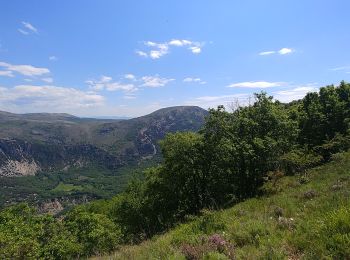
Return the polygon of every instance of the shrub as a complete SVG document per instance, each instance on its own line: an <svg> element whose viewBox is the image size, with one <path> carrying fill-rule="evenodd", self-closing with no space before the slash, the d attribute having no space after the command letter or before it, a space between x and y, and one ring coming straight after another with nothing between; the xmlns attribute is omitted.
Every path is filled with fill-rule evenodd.
<svg viewBox="0 0 350 260"><path fill-rule="evenodd" d="M207 237L202 237L202 238L199 244L195 245L188 244L184 244L181 246L181 250L184 255L188 260L206 259L234 259L235 254L234 253L234 248L233 244L229 242L222 236L218 234L214 234ZM212 258L215 256L220 256L220 258Z"/></svg>
<svg viewBox="0 0 350 260"><path fill-rule="evenodd" d="M303 198L308 199L312 199L317 196L317 192L313 190L309 190L307 191L303 194Z"/></svg>
<svg viewBox="0 0 350 260"><path fill-rule="evenodd" d="M299 149L295 149L280 157L279 162L280 168L288 175L292 175L299 172L302 172L308 169L317 165L322 161L322 157L313 153L313 152L305 150Z"/></svg>
<svg viewBox="0 0 350 260"><path fill-rule="evenodd" d="M120 230L117 227L107 216L101 214L91 213L85 212L79 209L78 209L69 213L65 220L65 224L69 231L75 235L83 247L83 251L85 255L99 254L103 252L109 252L116 248L120 240L121 234Z"/></svg>
<svg viewBox="0 0 350 260"><path fill-rule="evenodd" d="M284 175L284 174L282 171L278 170L276 171L269 172L265 178L265 182L261 189L263 193L270 195L272 195L282 191L282 187L280 186L279 181Z"/></svg>

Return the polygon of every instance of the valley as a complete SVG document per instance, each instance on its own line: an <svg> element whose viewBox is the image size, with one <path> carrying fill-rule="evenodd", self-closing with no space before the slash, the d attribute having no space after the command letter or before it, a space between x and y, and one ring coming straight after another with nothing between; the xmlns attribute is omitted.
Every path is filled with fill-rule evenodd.
<svg viewBox="0 0 350 260"><path fill-rule="evenodd" d="M45 202L51 203L51 200L58 200L65 204L74 204L80 200L88 200L100 198L108 198L121 191L131 177L136 175L140 175L143 169L157 164L161 160L161 156L158 142L168 133L173 133L179 131L197 131L203 124L207 111L198 107L170 107L139 118L124 120L80 118L66 114L26 114L22 115L0 112L0 186L2 190L0 197L0 206L22 201L26 201L38 204Z"/></svg>

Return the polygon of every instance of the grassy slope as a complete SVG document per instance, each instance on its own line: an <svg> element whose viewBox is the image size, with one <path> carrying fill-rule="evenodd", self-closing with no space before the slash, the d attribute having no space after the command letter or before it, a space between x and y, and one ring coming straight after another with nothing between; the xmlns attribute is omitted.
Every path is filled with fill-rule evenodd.
<svg viewBox="0 0 350 260"><path fill-rule="evenodd" d="M280 180L278 186L283 190L273 195L250 199L225 210L204 213L203 215L178 226L167 233L156 237L139 245L122 247L107 259L185 259L181 251L184 245L193 245L199 249L203 237L218 233L234 246L234 253L237 259L321 259L332 258L323 241L330 234L322 235L322 224L332 211L338 210L342 207L350 208L350 153L338 157L332 162L307 172L307 182L303 184L299 176L285 177ZM207 259L228 259L222 254L212 252L212 257ZM283 219L276 217L282 212Z"/></svg>

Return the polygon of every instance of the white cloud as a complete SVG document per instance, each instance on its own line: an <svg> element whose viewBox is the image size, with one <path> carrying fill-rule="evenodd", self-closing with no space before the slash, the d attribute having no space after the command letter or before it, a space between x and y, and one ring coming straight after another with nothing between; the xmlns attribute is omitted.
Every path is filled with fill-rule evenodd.
<svg viewBox="0 0 350 260"><path fill-rule="evenodd" d="M265 52L260 52L259 55L263 56L268 55L275 54L275 51L263 51Z"/></svg>
<svg viewBox="0 0 350 260"><path fill-rule="evenodd" d="M135 75L131 74L126 74L125 73L124 78L130 80L135 80L136 79Z"/></svg>
<svg viewBox="0 0 350 260"><path fill-rule="evenodd" d="M53 78L47 77L49 78L42 78L41 80L48 83L53 83Z"/></svg>
<svg viewBox="0 0 350 260"><path fill-rule="evenodd" d="M49 56L49 60L51 61L55 61L59 59L55 56Z"/></svg>
<svg viewBox="0 0 350 260"><path fill-rule="evenodd" d="M254 97L253 92L249 93L237 94L229 95L207 96L196 97L185 102L186 105L196 105L206 109L209 108L215 108L219 105L223 105L228 108L234 108L238 105L243 106L254 103ZM268 93L272 95L274 99L283 102L290 102L294 100L298 100L303 98L307 93L312 92L318 91L319 88L316 82L308 84L297 86L289 86L288 88Z"/></svg>
<svg viewBox="0 0 350 260"><path fill-rule="evenodd" d="M237 104L244 105L248 104L251 96L250 94L236 94L232 95L228 95L210 96L203 96L191 99L185 102L185 105L192 105L199 106L205 109L211 108L215 108L219 105L223 105L227 107L229 107L233 104Z"/></svg>
<svg viewBox="0 0 350 260"><path fill-rule="evenodd" d="M28 23L30 22L25 22L23 21L22 23L24 27L33 32L38 33L37 27L36 29L32 24Z"/></svg>
<svg viewBox="0 0 350 260"><path fill-rule="evenodd" d="M10 108L14 111L28 112L33 111L45 112L52 111L50 112L74 111L74 109L83 109L100 106L104 104L104 96L99 95L72 88L60 87L48 85L47 86L25 85L19 85L12 88L0 88L0 98L1 108L6 110Z"/></svg>
<svg viewBox="0 0 350 260"><path fill-rule="evenodd" d="M293 49L284 47L277 51L273 50L260 52L259 55L262 56L266 56L275 54L284 55L289 54L295 51Z"/></svg>
<svg viewBox="0 0 350 260"><path fill-rule="evenodd" d="M201 48L197 46L194 46L189 48L192 52L192 53L197 54L201 53Z"/></svg>
<svg viewBox="0 0 350 260"><path fill-rule="evenodd" d="M188 83L194 83L205 84L207 83L199 78L189 77L186 78L182 81Z"/></svg>
<svg viewBox="0 0 350 260"><path fill-rule="evenodd" d="M105 85L106 90L111 91L116 91L120 90L126 92L132 92L137 90L137 88L132 84L125 84L118 82L111 82L113 83L109 83Z"/></svg>
<svg viewBox="0 0 350 260"><path fill-rule="evenodd" d="M167 54L167 50L152 50L151 52L150 50L149 56L153 59L158 59L164 55Z"/></svg>
<svg viewBox="0 0 350 260"><path fill-rule="evenodd" d="M188 77L186 78L182 81L187 82L198 82L202 80L199 78L194 78Z"/></svg>
<svg viewBox="0 0 350 260"><path fill-rule="evenodd" d="M283 48L279 50L278 53L282 55L283 55L287 54L292 53L293 50L289 48Z"/></svg>
<svg viewBox="0 0 350 260"><path fill-rule="evenodd" d="M86 82L90 87L92 89L97 91L102 90L113 91L117 91L132 92L137 91L137 87L133 84L126 84L118 82L113 82L113 81L112 77L106 76L101 76L99 80L87 80Z"/></svg>
<svg viewBox="0 0 350 260"><path fill-rule="evenodd" d="M136 50L136 54L143 57L148 57L152 59L158 59L165 55L169 53L170 47L182 47L187 46L188 50L190 50L193 54L197 54L201 53L201 49L203 44L198 42L194 42L187 40L173 39L169 41L164 43L158 43L150 41L143 42L145 43L143 44L151 50L145 51Z"/></svg>
<svg viewBox="0 0 350 260"><path fill-rule="evenodd" d="M113 81L112 77L106 76L101 76L99 80L87 80L86 82L92 90L97 91L105 90L110 91L121 91L126 92L125 99L131 99L135 97L133 93L144 87L149 87L154 88L161 87L166 85L176 79L163 78L158 75L152 76L144 76L139 78L132 74L126 74L117 81ZM128 83L122 82L126 80Z"/></svg>
<svg viewBox="0 0 350 260"><path fill-rule="evenodd" d="M174 39L170 41L169 40L168 44L171 45L175 46L180 47L188 45L192 45L193 43L193 42L186 40L182 40Z"/></svg>
<svg viewBox="0 0 350 260"><path fill-rule="evenodd" d="M253 82L253 81L251 82L241 82L232 84L226 87L235 88L267 88L276 87L284 85L284 83L282 82L275 82L257 81Z"/></svg>
<svg viewBox="0 0 350 260"><path fill-rule="evenodd" d="M318 87L314 84L308 84L305 86L300 86L292 88L293 89L282 90L272 93L274 97L274 99L278 100L282 102L290 102L294 100L298 100L303 98L307 93L312 92L318 91Z"/></svg>
<svg viewBox="0 0 350 260"><path fill-rule="evenodd" d="M174 81L174 79L162 78L157 75L155 76L145 76L141 78L143 82L144 83L140 86L147 87L151 87L153 88L165 86L167 84L172 81Z"/></svg>
<svg viewBox="0 0 350 260"><path fill-rule="evenodd" d="M19 32L24 35L28 35L30 33L22 29L18 29Z"/></svg>
<svg viewBox="0 0 350 260"><path fill-rule="evenodd" d="M14 65L4 62L0 62L0 67L2 67L6 68L6 70L19 73L26 76L39 76L50 73L49 69L45 68L33 67L35 66L29 65Z"/></svg>
<svg viewBox="0 0 350 260"><path fill-rule="evenodd" d="M148 41L144 43L146 46L154 48L154 49L149 52L148 56L152 58L153 59L158 59L164 55L168 53L169 48L168 44L161 43L157 43L149 41Z"/></svg>
<svg viewBox="0 0 350 260"><path fill-rule="evenodd" d="M14 75L12 71L0 71L0 76L13 77L14 77Z"/></svg>
<svg viewBox="0 0 350 260"><path fill-rule="evenodd" d="M143 57L148 57L148 54L147 53L142 51L136 50L135 53L140 56Z"/></svg>
<svg viewBox="0 0 350 260"><path fill-rule="evenodd" d="M106 83L112 81L112 77L108 76L106 76L102 75L101 78L101 80L99 80L103 83Z"/></svg>
<svg viewBox="0 0 350 260"><path fill-rule="evenodd" d="M345 73L350 73L350 66L341 66L343 67L338 67L330 69L333 71L345 71Z"/></svg>
<svg viewBox="0 0 350 260"><path fill-rule="evenodd" d="M123 98L127 100L136 99L136 96L132 95L125 95Z"/></svg>
<svg viewBox="0 0 350 260"><path fill-rule="evenodd" d="M31 33L35 33L38 34L38 29L34 27L31 23L22 21L22 23L21 23L23 27L24 28L19 28L18 31L24 35L27 35Z"/></svg>

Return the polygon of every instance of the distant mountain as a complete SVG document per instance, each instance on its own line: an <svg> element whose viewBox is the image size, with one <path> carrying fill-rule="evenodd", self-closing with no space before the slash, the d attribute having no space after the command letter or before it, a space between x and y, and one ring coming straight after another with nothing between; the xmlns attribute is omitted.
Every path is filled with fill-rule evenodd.
<svg viewBox="0 0 350 260"><path fill-rule="evenodd" d="M110 120L108 119L113 120L125 120L132 119L132 117L122 116L99 116L97 117L93 117L96 119L105 119ZM92 117L86 117L89 118L94 118Z"/></svg>
<svg viewBox="0 0 350 260"><path fill-rule="evenodd" d="M124 120L81 118L66 114L37 113L33 114L16 114L5 112L0 112L0 175L9 177L31 175L44 171L66 170L72 168L86 167L90 165L101 166L110 169L116 169L129 164L152 158L159 155L158 141L164 137L166 133L180 131L196 131L204 124L204 119L208 112L202 108L190 106L180 106L161 109L145 116Z"/></svg>

